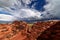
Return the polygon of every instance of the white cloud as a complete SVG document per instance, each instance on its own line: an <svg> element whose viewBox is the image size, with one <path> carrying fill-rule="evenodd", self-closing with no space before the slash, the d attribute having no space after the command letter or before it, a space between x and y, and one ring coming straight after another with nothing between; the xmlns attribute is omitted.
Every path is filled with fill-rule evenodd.
<svg viewBox="0 0 60 40"><path fill-rule="evenodd" d="M25 3L26 4L30 4L31 2L31 0L22 0L24 4Z"/></svg>
<svg viewBox="0 0 60 40"><path fill-rule="evenodd" d="M60 0L47 0L47 2L50 2L48 4L43 7L47 10L45 11L48 12L53 16L59 18L60 18ZM49 16L48 15L48 17L49 17Z"/></svg>
<svg viewBox="0 0 60 40"><path fill-rule="evenodd" d="M41 13L35 10L24 8L23 10L23 8L19 10L14 12L15 13L10 13L13 15L20 18L24 18L35 17L35 16L40 17ZM18 14L17 15L17 13L18 13Z"/></svg>
<svg viewBox="0 0 60 40"><path fill-rule="evenodd" d="M44 18L42 16L40 16L41 15L41 12L38 12L37 10L32 9L24 7L28 5L22 6L23 5L16 2L20 2L21 3L21 0L20 1L16 0L16 1L13 0L13 1L12 0L6 0L4 1L4 0L0 0L0 1L2 1L2 4L0 4L0 6L5 7L2 10L8 11L11 15L6 15L6 14L3 14L3 17L2 14L0 14L0 20L5 20L5 21L12 21L12 20L15 20L15 19L18 20L18 18L35 18L35 19L41 19L41 18ZM30 0L22 0L25 4L28 4L32 2ZM20 9L17 9L17 10L11 10L10 7L14 7L17 8L17 7L21 7ZM12 4L16 4L16 6L13 5L13 6L12 6ZM5 4L6 2L8 3L9 2L9 4ZM7 7L6 5L8 5ZM32 20L30 19L30 20ZM18 5L19 4L19 5ZM17 19L16 18L17 18ZM33 20L34 20L34 19Z"/></svg>
<svg viewBox="0 0 60 40"><path fill-rule="evenodd" d="M17 3L17 0L0 0L0 6L5 7L10 7L14 5L16 3L17 5L16 1Z"/></svg>
<svg viewBox="0 0 60 40"><path fill-rule="evenodd" d="M32 18L32 17L35 18L39 19L46 18L50 18L52 14L54 17L59 17L60 15L60 8L59 10L60 6L60 1L58 0L47 0L49 3L43 7L46 9L44 12L41 12L34 10L36 9L32 9L25 7L28 5L23 6L23 4L22 5L21 0L8 0L4 1L5 0L0 0L0 6L5 7L4 9L10 13L11 15L2 14L5 16L1 16L1 13L0 16L0 20L4 20L8 21L9 18L9 21L15 20L17 18ZM22 0L24 2L22 3L28 4L31 3L32 0ZM17 10L11 10L10 7L14 8L13 7ZM47 12L51 13L49 14L51 15L47 15ZM43 16L39 16L42 14L45 14ZM14 5L15 4L17 5ZM34 3L34 5L35 5L35 4ZM13 15L13 16L12 17L12 15ZM33 20L34 20L35 19L33 19Z"/></svg>
<svg viewBox="0 0 60 40"><path fill-rule="evenodd" d="M16 20L16 18L10 15L2 14L0 14L0 21L11 21Z"/></svg>

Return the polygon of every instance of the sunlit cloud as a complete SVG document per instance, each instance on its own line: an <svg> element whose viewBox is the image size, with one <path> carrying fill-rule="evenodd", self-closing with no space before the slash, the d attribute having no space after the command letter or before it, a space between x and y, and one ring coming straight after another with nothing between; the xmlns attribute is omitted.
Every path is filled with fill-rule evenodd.
<svg viewBox="0 0 60 40"><path fill-rule="evenodd" d="M50 3L48 3L48 4L43 7L46 9L45 12L49 12L51 15L55 17L60 18L60 8L59 10L60 6L60 0L45 0ZM49 16L48 15L48 17L49 17Z"/></svg>
<svg viewBox="0 0 60 40"><path fill-rule="evenodd" d="M20 18L23 19L23 18L28 18L29 19L29 18L32 18L30 20L33 19L34 20L33 18L35 18L35 19L41 19L42 18L42 16L40 16L42 14L36 10L32 9L26 7L27 5L28 4L32 2L30 0L26 0L26 1L25 0L16 0L16 1L13 0L14 1L10 0L8 1L9 0L3 1L3 0L1 0L2 1L2 3L5 3L0 5L1 7L3 7L4 9L1 9L9 12L10 15L11 14L11 16L13 16L11 17L12 20L12 17L15 17L13 19L15 18L16 19L17 18L18 19L19 18L20 19ZM24 7L22 3L20 4L16 2L21 2L21 1L26 4ZM6 2L11 2L9 4L5 4ZM11 7L13 8L14 7L15 10L10 9ZM16 8L19 7L20 9ZM5 5L8 5L8 6L5 6ZM3 19L4 19L4 16L3 16ZM8 20L8 17L7 20ZM13 4L13 5L12 5ZM1 6L2 5L2 6ZM22 6L22 7L21 6ZM20 8L21 7L21 8ZM6 14L5 14L6 15ZM2 17L1 18L2 18Z"/></svg>
<svg viewBox="0 0 60 40"><path fill-rule="evenodd" d="M2 14L0 14L0 21L11 21L16 20L16 18L10 15Z"/></svg>
<svg viewBox="0 0 60 40"><path fill-rule="evenodd" d="M43 7L45 8L45 11L42 12L41 11L38 11L33 8L33 9L32 8L29 8L29 6L26 6L31 3L31 1L34 1L34 0L0 0L0 11L7 11L8 12L8 14L11 14L12 15L2 14L0 13L0 20L3 20L3 21L14 21L14 20L20 20L20 19L24 19L26 18L28 19L31 20L32 19L35 20L36 18L37 20L40 19L40 20L44 18L45 20L46 18L54 18L54 17L58 17L59 18L60 17L60 9L59 8L60 8L60 1L59 0L46 0L49 3ZM34 7L34 6L36 3L32 7ZM1 7L3 7L1 8ZM36 1L36 0L35 0ZM48 14L49 13L49 14ZM34 18L34 19L33 19Z"/></svg>

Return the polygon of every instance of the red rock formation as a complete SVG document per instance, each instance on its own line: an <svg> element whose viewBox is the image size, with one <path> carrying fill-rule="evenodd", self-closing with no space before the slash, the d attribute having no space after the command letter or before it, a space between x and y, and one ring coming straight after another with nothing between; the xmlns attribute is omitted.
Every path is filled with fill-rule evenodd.
<svg viewBox="0 0 60 40"><path fill-rule="evenodd" d="M51 26L49 26L51 27L47 29L36 39L41 40L60 40L60 21L55 24Z"/></svg>
<svg viewBox="0 0 60 40"><path fill-rule="evenodd" d="M51 27L53 25L57 23L59 21L45 21L43 22L38 22L33 24L31 30L29 32L33 39L34 37L34 40L37 40L37 37L43 33L41 32L43 32L47 29ZM31 40L31 37L30 38ZM40 40L40 39L39 38L39 40Z"/></svg>
<svg viewBox="0 0 60 40"><path fill-rule="evenodd" d="M0 40L46 40L42 38L46 37L47 39L47 35L51 35L50 32L55 32L56 31L57 33L56 35L58 35L58 37L55 36L52 36L58 39L59 40L58 38L59 38L60 34L59 32L58 34L59 31L60 32L60 30L54 30L56 29L54 28L60 29L60 23L59 25L60 21L47 21L34 23L32 26L29 26L26 22L22 21L15 21L9 24L0 24ZM47 31L47 32L46 33L46 31ZM44 37L44 35L45 35L45 36ZM41 39L38 39L39 38ZM54 38L54 40L55 40L55 39Z"/></svg>
<svg viewBox="0 0 60 40"><path fill-rule="evenodd" d="M25 33L27 29L28 26L26 22L20 21L21 22L17 21L12 22L14 23L8 24L0 24L0 40L23 40L25 35Z"/></svg>

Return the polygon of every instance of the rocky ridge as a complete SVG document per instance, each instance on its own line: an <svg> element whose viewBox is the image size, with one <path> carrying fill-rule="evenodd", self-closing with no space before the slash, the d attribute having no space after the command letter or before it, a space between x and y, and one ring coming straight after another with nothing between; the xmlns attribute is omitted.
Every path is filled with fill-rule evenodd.
<svg viewBox="0 0 60 40"><path fill-rule="evenodd" d="M48 21L40 22L42 21L38 22L37 22L30 26L29 24L23 21L15 21L11 23L5 24L0 24L0 40L44 40L46 39L42 39L45 37L42 37L44 32L48 30L49 31L50 28L52 28L56 27L60 29L60 25L60 24L57 23L60 23L60 21L56 21L52 20L54 21ZM56 23L59 27L55 26L52 25L56 25ZM60 30L58 30L59 31L60 33ZM52 40L51 37L50 39ZM54 31L56 31L55 29ZM49 35L51 35L50 33ZM53 32L53 29L52 30ZM46 36L46 35L45 34L45 36ZM60 38L60 37L59 36L59 38ZM39 38L40 38L41 39L39 39ZM48 39L48 38L47 37L47 39ZM59 40L59 39L58 38L58 40ZM47 32L47 33L48 33L48 32Z"/></svg>

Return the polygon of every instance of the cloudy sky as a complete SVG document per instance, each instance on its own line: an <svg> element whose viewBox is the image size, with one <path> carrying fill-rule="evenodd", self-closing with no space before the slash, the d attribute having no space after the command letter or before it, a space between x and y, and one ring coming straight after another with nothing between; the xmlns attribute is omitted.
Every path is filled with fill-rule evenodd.
<svg viewBox="0 0 60 40"><path fill-rule="evenodd" d="M29 20L35 20L38 19L36 20L47 19L56 18L60 18L60 8L59 10L60 6L60 0L0 0L0 21L8 21L21 20L26 20L24 19Z"/></svg>

